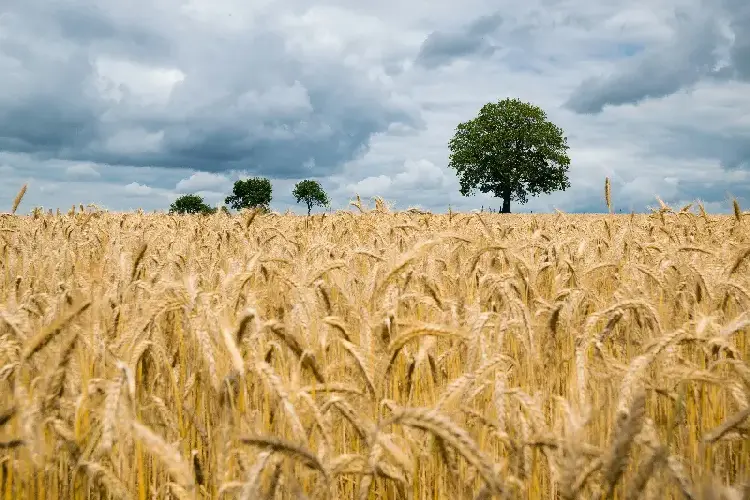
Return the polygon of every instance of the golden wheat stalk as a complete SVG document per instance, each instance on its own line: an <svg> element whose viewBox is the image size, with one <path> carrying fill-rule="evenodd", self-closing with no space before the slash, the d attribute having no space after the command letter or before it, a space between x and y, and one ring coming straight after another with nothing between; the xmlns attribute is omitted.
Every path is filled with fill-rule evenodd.
<svg viewBox="0 0 750 500"><path fill-rule="evenodd" d="M293 458L308 467L321 473L328 483L330 478L327 470L317 457L310 451L303 447L286 440L270 436L242 436L239 440L242 444L262 447Z"/></svg>
<svg viewBox="0 0 750 500"><path fill-rule="evenodd" d="M609 451L603 464L603 471L606 487L605 498L610 498L617 483L623 474L628 458L629 453L636 436L640 433L645 416L645 391L639 391L633 398L627 412L620 415L613 433Z"/></svg>
<svg viewBox="0 0 750 500"><path fill-rule="evenodd" d="M380 428L395 424L401 424L425 430L433 434L451 446L473 466L477 469L484 481L498 495L504 491L503 482L496 473L491 461L478 447L475 442L466 431L458 426L445 416L434 410L426 408L398 408L391 417L381 424Z"/></svg>
<svg viewBox="0 0 750 500"><path fill-rule="evenodd" d="M42 349L71 322L84 312L91 306L91 302L87 301L82 303L68 313L57 319L45 327L36 335L26 342L22 355L23 360L29 360L31 357Z"/></svg>
<svg viewBox="0 0 750 500"><path fill-rule="evenodd" d="M24 184L19 191L14 199L11 210L11 214L15 214L17 209L21 202L27 190L27 184Z"/></svg>
<svg viewBox="0 0 750 500"><path fill-rule="evenodd" d="M192 489L195 485L195 479L193 476L191 468L177 449L170 445L160 436L146 426L132 419L129 423L129 427L135 438L143 443L148 451L162 463L169 472L173 479L181 486L185 488Z"/></svg>
<svg viewBox="0 0 750 500"><path fill-rule="evenodd" d="M705 442L712 443L720 439L726 434L737 427L750 417L750 406L730 416L719 426L713 429L706 434L703 439Z"/></svg>

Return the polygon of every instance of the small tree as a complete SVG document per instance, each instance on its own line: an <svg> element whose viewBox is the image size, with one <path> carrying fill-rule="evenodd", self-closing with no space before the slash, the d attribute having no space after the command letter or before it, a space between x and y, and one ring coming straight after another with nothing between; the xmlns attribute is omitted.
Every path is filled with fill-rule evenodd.
<svg viewBox="0 0 750 500"><path fill-rule="evenodd" d="M296 184L292 193L298 203L303 200L306 203L309 217L313 206L326 206L329 204L329 200L325 192L317 181L309 180L302 180Z"/></svg>
<svg viewBox="0 0 750 500"><path fill-rule="evenodd" d="M484 105L476 118L458 125L454 137L449 143L450 154L449 167L456 169L460 182L460 191L463 196L471 196L476 189L503 199L502 213L510 213L510 203L513 199L525 205L528 195L548 194L555 190L564 190L570 186L567 173L570 162L566 140L561 129L548 121L545 112L540 108L516 99L507 99Z"/></svg>
<svg viewBox="0 0 750 500"><path fill-rule="evenodd" d="M261 207L268 212L272 197L272 187L269 179L256 177L235 181L233 188L233 194L225 198L225 203L231 206L234 210L239 210L244 208Z"/></svg>
<svg viewBox="0 0 750 500"><path fill-rule="evenodd" d="M206 204L201 196L194 194L186 194L176 199L170 206L169 213L188 214L209 214L213 213L217 210Z"/></svg>

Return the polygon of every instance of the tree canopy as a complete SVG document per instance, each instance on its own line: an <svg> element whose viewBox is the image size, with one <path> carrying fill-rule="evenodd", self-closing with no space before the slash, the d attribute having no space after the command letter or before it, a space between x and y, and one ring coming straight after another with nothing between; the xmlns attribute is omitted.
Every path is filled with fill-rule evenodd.
<svg viewBox="0 0 750 500"><path fill-rule="evenodd" d="M470 196L477 190L483 193L490 193L503 200L502 213L510 213L511 199L525 204L529 197L570 187L567 173L570 162L567 152L567 140L560 128L547 120L546 114L540 107L511 98L484 105L476 118L459 124L449 146L450 152L449 167L456 170L460 183L460 193L464 196Z"/></svg>
<svg viewBox="0 0 750 500"><path fill-rule="evenodd" d="M302 180L296 184L292 193L298 203L303 200L307 206L308 212L309 216L313 206L326 206L330 203L327 195L321 186L317 181L309 180Z"/></svg>
<svg viewBox="0 0 750 500"><path fill-rule="evenodd" d="M186 194L176 199L170 206L169 213L188 214L209 214L214 213L216 209L206 204L201 196L194 194Z"/></svg>
<svg viewBox="0 0 750 500"><path fill-rule="evenodd" d="M229 205L236 210L247 208L260 207L267 211L269 208L272 198L272 187L269 179L265 178L256 177L235 181L233 188L233 194L225 198L225 203Z"/></svg>

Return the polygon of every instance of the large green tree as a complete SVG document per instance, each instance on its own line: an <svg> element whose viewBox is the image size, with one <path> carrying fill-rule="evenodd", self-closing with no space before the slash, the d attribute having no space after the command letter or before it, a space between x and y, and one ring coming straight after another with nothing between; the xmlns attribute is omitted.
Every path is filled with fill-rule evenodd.
<svg viewBox="0 0 750 500"><path fill-rule="evenodd" d="M303 200L307 206L308 212L309 216L313 206L326 206L330 203L327 195L321 186L317 181L309 180L302 180L296 184L292 193L298 203Z"/></svg>
<svg viewBox="0 0 750 500"><path fill-rule="evenodd" d="M259 207L267 211L269 208L272 198L272 188L270 180L266 178L255 177L236 181L233 187L233 194L225 198L225 203L231 206L233 209L238 210L245 208L250 208Z"/></svg>
<svg viewBox="0 0 750 500"><path fill-rule="evenodd" d="M194 194L186 194L176 199L170 206L169 213L188 214L209 214L214 213L216 209L206 204L201 196Z"/></svg>
<svg viewBox="0 0 750 500"><path fill-rule="evenodd" d="M471 196L477 189L483 193L490 193L502 199L502 213L509 213L512 199L525 205L528 197L559 190L564 190L570 186L567 174L570 160L567 154L568 147L562 130L548 120L546 114L541 108L517 99L507 99L484 105L476 118L458 125L455 135L449 144L450 153L449 166L457 171L460 183L460 191L463 196Z"/></svg>

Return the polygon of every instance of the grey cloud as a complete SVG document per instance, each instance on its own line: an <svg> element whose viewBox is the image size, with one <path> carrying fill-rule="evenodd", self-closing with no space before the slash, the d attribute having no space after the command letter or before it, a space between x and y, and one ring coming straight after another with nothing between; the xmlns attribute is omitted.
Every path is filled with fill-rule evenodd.
<svg viewBox="0 0 750 500"><path fill-rule="evenodd" d="M744 0L723 0L721 9L702 9L689 14L679 10L676 15L677 27L674 38L671 42L644 52L621 65L616 72L608 76L585 79L572 93L564 106L580 114L598 114L607 105L635 104L646 99L664 97L687 88L706 78L750 80L750 4ZM721 25L725 20L731 33L731 41L721 29ZM722 61L720 55L724 48L728 48L727 61Z"/></svg>
<svg viewBox="0 0 750 500"><path fill-rule="evenodd" d="M675 141L683 140L673 145L677 154L687 159L698 156L718 159L721 167L729 171L736 170L750 170L750 134L707 132L698 133L694 131L688 131L681 127L682 134L675 134Z"/></svg>
<svg viewBox="0 0 750 500"><path fill-rule="evenodd" d="M462 57L477 55L482 56L488 56L493 54L497 48L487 39L500 25L503 21L499 13L488 16L483 16L455 32L448 32L434 31L424 40L416 59L416 64L428 69L432 69L449 64L453 61Z"/></svg>
<svg viewBox="0 0 750 500"><path fill-rule="evenodd" d="M241 169L276 178L288 178L310 173L307 165L314 161L315 175L328 175L366 149L371 136L397 123L407 128L423 126L417 109L394 96L386 85L368 79L365 71L348 67L336 56L314 60L288 49L282 28L257 24L243 32L222 33L179 15L167 16L148 4L136 1L130 10L143 12L136 20L123 14L121 6L105 1L95 5L80 0L58 9L42 10L43 2L33 0L14 8L0 25L8 34L0 49L0 72L5 76L0 85L0 151L32 153L40 160L54 158L70 161L104 163L114 166L151 166L198 169L213 172ZM162 67L181 71L184 77L165 102L154 104L126 83L110 85L110 91L120 95L116 100L102 93L97 56L123 61L145 71ZM158 77L138 75L135 70L126 76L145 86Z"/></svg>
<svg viewBox="0 0 750 500"><path fill-rule="evenodd" d="M701 122L667 125L662 127L663 133L650 139L650 147L651 151L665 154L674 159L684 161L689 161L698 158L717 160L720 166L728 171L737 170L745 170L750 171L750 133L739 128L724 130L718 126L715 130L701 128Z"/></svg>
<svg viewBox="0 0 750 500"><path fill-rule="evenodd" d="M727 10L732 13L731 17L730 26L734 35L734 42L730 54L733 68L736 78L746 81L750 81L750 4L745 0L726 0L727 6Z"/></svg>
<svg viewBox="0 0 750 500"><path fill-rule="evenodd" d="M144 26L121 20L121 18L108 17L97 4L82 4L64 5L54 4L48 13L51 27L58 30L60 37L89 47L95 43L99 51L156 62L167 62L174 52L173 43L161 34Z"/></svg>
<svg viewBox="0 0 750 500"><path fill-rule="evenodd" d="M642 53L622 63L620 67L615 73L605 77L590 78L584 81L575 89L565 105L569 109L582 114L593 114L601 112L606 105L634 104L648 98L658 98L666 96L691 85L712 72L717 61L714 50L719 36L715 23L709 21L696 30L691 30L692 37L686 38L679 37L675 42L663 47Z"/></svg>
<svg viewBox="0 0 750 500"><path fill-rule="evenodd" d="M75 171L86 165L94 167L100 176L93 180L109 183L126 185L131 182L137 182L162 189L171 189L182 179L189 177L192 172L187 169L148 167L120 166L112 169L110 165L68 161L56 159L40 159L28 154L0 152L0 169L7 168L7 173L0 172L4 174L3 180L7 181L0 185L11 190L17 190L26 179L33 179L50 184L71 182L69 170ZM86 179L76 179L76 181L83 181Z"/></svg>
<svg viewBox="0 0 750 500"><path fill-rule="evenodd" d="M96 100L87 97L91 89L89 76L93 70L92 64L84 52L66 53L63 48L35 44L30 33L19 33L19 19L12 20L6 22L10 41L0 44L0 72L3 76L0 88L0 150L23 152L38 152L40 144L53 151L66 146L80 147L93 138L97 113L100 109Z"/></svg>
<svg viewBox="0 0 750 500"><path fill-rule="evenodd" d="M750 199L750 177L743 180L717 179L707 182L701 182L693 180L682 180L678 181L678 190L680 199L694 200L699 199L705 202L714 203L722 203L727 204L731 197L736 197L741 204L746 204Z"/></svg>
<svg viewBox="0 0 750 500"><path fill-rule="evenodd" d="M745 138L745 141L729 151L729 153L724 156L722 163L724 167L731 170L736 169L743 169L750 170L750 138Z"/></svg>

